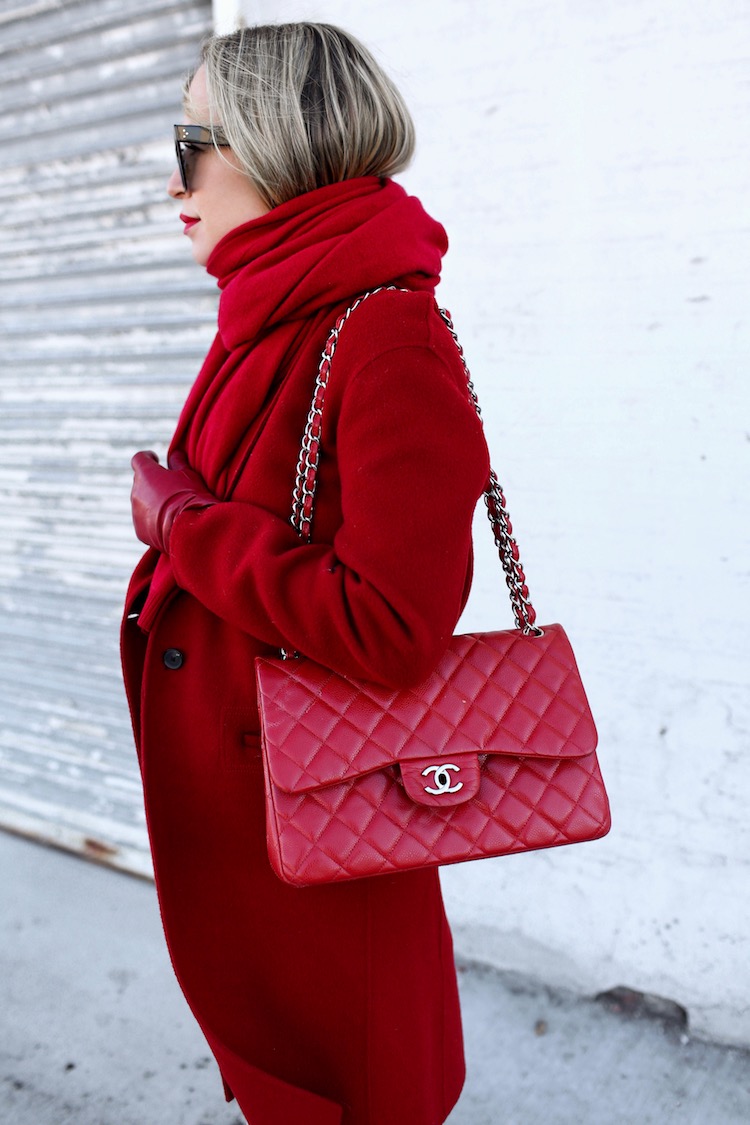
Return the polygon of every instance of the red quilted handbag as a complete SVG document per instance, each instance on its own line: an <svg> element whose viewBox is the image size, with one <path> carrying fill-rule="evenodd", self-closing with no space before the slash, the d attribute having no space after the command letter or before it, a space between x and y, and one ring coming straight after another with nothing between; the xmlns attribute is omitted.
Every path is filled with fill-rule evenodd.
<svg viewBox="0 0 750 1125"><path fill-rule="evenodd" d="M257 658L256 667L265 774L268 848L271 864L281 879L299 887L592 840L606 835L610 826L608 801L595 751L597 735L570 643L560 625L537 627L504 498L493 471L485 498L511 597L516 629L455 636L434 672L418 687L396 690L347 678L303 657ZM298 464L292 520L301 538L310 539L323 402L340 328L369 292L358 299L338 320L324 349ZM463 353L447 312L440 310L463 360ZM470 397L480 411L464 360Z"/></svg>

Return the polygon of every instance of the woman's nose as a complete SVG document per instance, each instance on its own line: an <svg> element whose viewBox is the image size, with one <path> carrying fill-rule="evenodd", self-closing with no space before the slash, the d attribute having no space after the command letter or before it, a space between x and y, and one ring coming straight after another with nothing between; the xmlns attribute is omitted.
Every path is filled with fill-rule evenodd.
<svg viewBox="0 0 750 1125"><path fill-rule="evenodd" d="M183 187L179 168L175 167L168 180L166 188L168 195L173 198L177 198L187 194Z"/></svg>

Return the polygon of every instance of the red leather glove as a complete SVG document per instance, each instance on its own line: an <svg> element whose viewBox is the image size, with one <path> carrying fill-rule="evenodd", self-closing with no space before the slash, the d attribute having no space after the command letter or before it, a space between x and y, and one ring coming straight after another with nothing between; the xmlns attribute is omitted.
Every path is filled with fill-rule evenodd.
<svg viewBox="0 0 750 1125"><path fill-rule="evenodd" d="M143 451L135 454L131 461L135 476L131 496L133 522L138 539L164 553L169 554L169 539L174 520L183 510L203 508L215 504L217 498L210 493L199 474L188 467L186 459L182 453L174 453L170 459L170 469L160 466L157 455L151 451Z"/></svg>

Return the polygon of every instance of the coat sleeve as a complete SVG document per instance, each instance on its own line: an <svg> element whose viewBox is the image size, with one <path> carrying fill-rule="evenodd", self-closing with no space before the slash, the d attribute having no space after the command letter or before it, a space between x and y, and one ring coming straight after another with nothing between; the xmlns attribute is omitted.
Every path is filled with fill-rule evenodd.
<svg viewBox="0 0 750 1125"><path fill-rule="evenodd" d="M204 510L182 512L173 525L170 555L177 583L217 615L272 646L292 648L342 673L399 687L418 682L430 673L449 640L462 608L471 561L471 524L476 503L487 482L489 463L482 428L464 390L442 358L426 347L399 347L379 355L356 373L343 392L337 428L337 450L343 520L331 543L302 543L287 520L252 503L225 501Z"/></svg>

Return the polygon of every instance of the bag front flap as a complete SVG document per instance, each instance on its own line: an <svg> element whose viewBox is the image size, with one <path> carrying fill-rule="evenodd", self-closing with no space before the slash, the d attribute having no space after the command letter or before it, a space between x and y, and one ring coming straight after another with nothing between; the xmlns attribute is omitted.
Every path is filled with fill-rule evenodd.
<svg viewBox="0 0 750 1125"><path fill-rule="evenodd" d="M550 625L539 638L513 630L455 636L435 671L421 684L409 689L393 689L348 679L308 659L256 659L258 698L267 768L275 785L287 792L305 792L400 763L405 785L419 785L415 771L408 771L407 763L435 766L433 785L443 796L451 790L450 761L463 754L463 768L483 754L519 757L570 758L588 755L596 749L597 734L570 644L561 625ZM473 782L462 788L460 800L468 798ZM430 783L427 774L421 787Z"/></svg>

